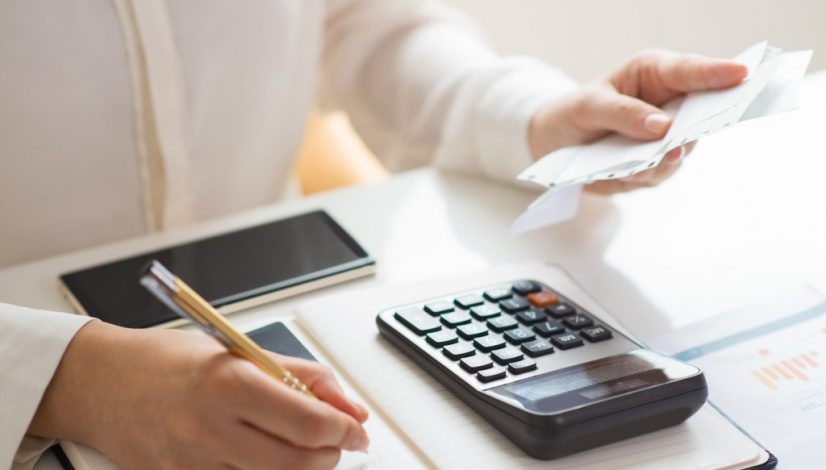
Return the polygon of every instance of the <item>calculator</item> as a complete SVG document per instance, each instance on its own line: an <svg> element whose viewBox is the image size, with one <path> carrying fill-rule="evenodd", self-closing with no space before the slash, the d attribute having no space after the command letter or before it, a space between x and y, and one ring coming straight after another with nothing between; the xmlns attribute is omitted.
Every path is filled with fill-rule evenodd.
<svg viewBox="0 0 826 470"><path fill-rule="evenodd" d="M387 309L379 313L376 320L381 334L528 454L538 459L553 459L681 423L697 411L707 399L707 386L703 373L696 367L646 349L551 287L536 280L517 280Z"/></svg>

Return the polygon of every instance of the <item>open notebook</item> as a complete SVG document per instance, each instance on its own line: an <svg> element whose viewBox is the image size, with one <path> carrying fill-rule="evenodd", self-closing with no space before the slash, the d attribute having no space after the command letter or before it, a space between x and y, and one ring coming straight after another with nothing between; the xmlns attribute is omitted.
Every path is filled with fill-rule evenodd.
<svg viewBox="0 0 826 470"><path fill-rule="evenodd" d="M534 468L591 470L612 468L657 469L703 469L760 467L770 459L769 454L708 404L684 424L553 461L541 461L530 458L446 389L386 341L380 338L375 323L375 315L384 308L490 284L524 278L536 278L557 289L623 332L629 333L592 300L560 269L548 265L532 263L495 268L484 272L408 286L373 288L327 297L299 306L296 310L297 323L312 337L346 379L377 409L421 461L412 458L395 460L394 469L420 465L441 468Z"/></svg>

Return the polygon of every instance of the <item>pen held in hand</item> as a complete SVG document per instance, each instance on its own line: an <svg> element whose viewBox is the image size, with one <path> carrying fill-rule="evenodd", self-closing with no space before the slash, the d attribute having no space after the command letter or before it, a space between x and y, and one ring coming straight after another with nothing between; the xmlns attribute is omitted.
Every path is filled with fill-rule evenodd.
<svg viewBox="0 0 826 470"><path fill-rule="evenodd" d="M191 321L206 333L220 342L233 354L251 361L264 371L294 389L305 395L316 398L305 384L278 363L266 352L247 336L236 329L221 314L190 287L164 267L160 262L153 260L142 271L140 281L152 294L178 315Z"/></svg>

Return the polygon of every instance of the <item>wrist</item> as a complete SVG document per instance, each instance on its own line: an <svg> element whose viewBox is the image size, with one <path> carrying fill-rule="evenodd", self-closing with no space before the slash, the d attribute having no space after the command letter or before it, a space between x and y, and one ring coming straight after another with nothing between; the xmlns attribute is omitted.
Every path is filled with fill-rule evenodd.
<svg viewBox="0 0 826 470"><path fill-rule="evenodd" d="M81 328L69 344L44 394L28 429L28 434L39 437L70 440L91 445L95 428L105 410L105 398L101 393L109 381L106 372L105 362L115 355L114 349L120 340L123 329L100 321L91 321Z"/></svg>
<svg viewBox="0 0 826 470"><path fill-rule="evenodd" d="M564 98L540 109L531 119L528 132L529 148L534 159L539 159L549 153L564 147L580 143L575 137L580 133L570 118L571 114L568 108L568 98Z"/></svg>
<svg viewBox="0 0 826 470"><path fill-rule="evenodd" d="M544 107L537 112L530 121L528 134L529 148L534 159L537 160L550 151L546 150L552 146L551 139L545 129L545 124L548 119L549 107Z"/></svg>

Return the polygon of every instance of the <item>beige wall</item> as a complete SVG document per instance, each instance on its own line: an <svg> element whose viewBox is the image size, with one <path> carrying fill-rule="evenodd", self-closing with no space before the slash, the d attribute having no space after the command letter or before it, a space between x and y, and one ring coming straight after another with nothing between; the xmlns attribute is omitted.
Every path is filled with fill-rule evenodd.
<svg viewBox="0 0 826 470"><path fill-rule="evenodd" d="M538 56L561 68L579 80L586 80L600 75L633 51L651 46L729 57L755 42L765 39L785 49L813 48L815 52L810 71L826 69L826 0L512 0L443 0L463 9L479 22L496 49L505 53L524 53Z"/></svg>

